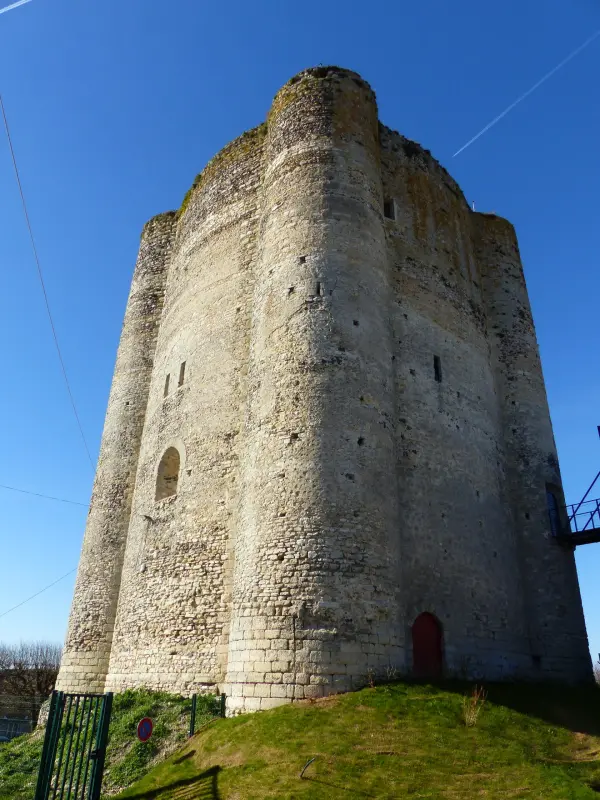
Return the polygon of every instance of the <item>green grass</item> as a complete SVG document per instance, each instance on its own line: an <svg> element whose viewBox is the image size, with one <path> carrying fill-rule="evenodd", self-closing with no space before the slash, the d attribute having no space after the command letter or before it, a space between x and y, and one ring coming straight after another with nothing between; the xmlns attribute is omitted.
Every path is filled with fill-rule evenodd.
<svg viewBox="0 0 600 800"><path fill-rule="evenodd" d="M583 800L598 797L600 787L600 691L595 688L578 689L509 685L488 686L488 697L475 726L467 727L463 720L463 697L472 687L453 685L440 687L395 683L312 703L308 702L215 722L118 797L123 800L195 800L206 798L229 800L372 798L419 798L453 800L484 798L558 800ZM309 758L317 756L301 780L298 775Z"/></svg>
<svg viewBox="0 0 600 800"><path fill-rule="evenodd" d="M137 800L230 800L372 798L426 798L430 800L476 800L480 798L510 800L590 800L600 795L600 689L490 684L487 699L474 727L466 727L463 718L463 697L473 687L457 684L438 687L399 682L311 703L304 702L267 712L214 721L188 741L190 699L145 690L129 691L114 697L103 797ZM0 800L32 800L44 734L35 733L0 746ZM153 736L147 744L138 743L134 735L139 720L148 715L156 721ZM212 719L214 698L200 699L197 727ZM312 756L317 757L300 780L300 770Z"/></svg>
<svg viewBox="0 0 600 800"><path fill-rule="evenodd" d="M190 721L191 699L178 696L144 690L130 690L115 696L110 726L103 786L104 796L110 797L144 775L155 762L163 759L186 741ZM20 737L7 744L0 745L0 800L32 800L36 784L43 742L43 730ZM197 729L213 718L217 708L214 696L198 697L196 724ZM154 727L151 739L145 743L138 742L136 735L137 724L145 715L153 719Z"/></svg>
<svg viewBox="0 0 600 800"><path fill-rule="evenodd" d="M33 733L33 734L21 736L5 744L0 744L0 800L32 800L34 794L43 743L43 733Z"/></svg>
<svg viewBox="0 0 600 800"><path fill-rule="evenodd" d="M146 690L129 690L115 696L112 711L103 786L103 791L108 795L132 783L148 771L149 765L164 757L187 739L190 723L191 699L162 692L153 692ZM215 696L198 697L196 723L196 730L213 718L217 710ZM150 717L154 724L151 738L144 744L136 738L137 723L144 717Z"/></svg>

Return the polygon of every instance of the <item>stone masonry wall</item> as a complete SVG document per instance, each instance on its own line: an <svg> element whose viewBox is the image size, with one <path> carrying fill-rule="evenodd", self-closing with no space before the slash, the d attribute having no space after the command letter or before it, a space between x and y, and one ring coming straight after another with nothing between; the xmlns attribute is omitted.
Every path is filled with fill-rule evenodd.
<svg viewBox="0 0 600 800"><path fill-rule="evenodd" d="M393 318L397 391L396 423L399 449L402 544L401 577L407 633L420 612L434 613L444 626L446 670L451 673L505 678L529 668L522 593L515 581L517 551L502 474L504 455L498 400L490 356L478 265L471 247L470 211L457 185L425 151L394 132L382 130L382 148L386 193L397 205L396 219L386 222L390 262L393 266L395 297ZM412 652L408 649L405 670L411 669ZM436 376L435 357L441 374Z"/></svg>
<svg viewBox="0 0 600 800"><path fill-rule="evenodd" d="M471 212L457 184L426 150L379 123L374 93L357 74L331 66L304 71L290 80L275 97L267 122L233 141L199 174L178 213L154 218L144 231L117 362L60 677L59 688L120 690L140 685L186 693L217 689L227 694L229 714L360 687L374 675L411 673L413 624L421 612L433 613L443 626L445 674L472 678L590 680L591 667L573 554L550 538L545 487L563 492L535 336L514 230L504 219ZM176 452L180 460L176 494L157 497L161 459Z"/></svg>
<svg viewBox="0 0 600 800"><path fill-rule="evenodd" d="M64 691L103 691L109 662L125 544L127 539L140 444L148 401L148 393L164 296L165 280L175 219L174 214L163 214L147 223L144 229L126 311L108 405L94 485L57 687Z"/></svg>
<svg viewBox="0 0 600 800"><path fill-rule="evenodd" d="M107 685L115 690L132 685L149 685L170 691L197 691L222 680L227 647L231 586L229 545L234 534L233 521L238 497L240 432L244 405L252 281L250 266L255 248L257 219L256 202L262 157L261 136L258 130L254 136L243 137L229 149L230 157L195 192L178 227L172 255L136 483L112 655ZM177 494L155 503L157 468L163 453L173 445L182 457ZM185 362L183 385L178 386L181 364ZM170 386L165 397L166 375Z"/></svg>
<svg viewBox="0 0 600 800"><path fill-rule="evenodd" d="M314 697L364 684L369 670L379 674L401 663L401 632L397 572L399 535L393 426L394 390L390 319L391 296L383 226L377 114L372 92L357 75L335 74L324 81L309 72L277 95L270 113L262 197L261 240L257 257L249 377L249 409L244 432L242 506L236 539L233 605L226 689L230 710L267 708L290 699Z"/></svg>
<svg viewBox="0 0 600 800"><path fill-rule="evenodd" d="M481 267L489 326L490 349L499 399L506 456L504 466L512 515L512 525L519 547L518 561L524 589L524 606L529 638L531 656L534 660L536 676L550 675L557 679L573 682L591 678L591 662L573 552L551 538L546 501L546 486L554 488L564 506L564 499L557 455L550 419L536 336L515 232L509 222L491 215L473 215L472 220L476 250Z"/></svg>

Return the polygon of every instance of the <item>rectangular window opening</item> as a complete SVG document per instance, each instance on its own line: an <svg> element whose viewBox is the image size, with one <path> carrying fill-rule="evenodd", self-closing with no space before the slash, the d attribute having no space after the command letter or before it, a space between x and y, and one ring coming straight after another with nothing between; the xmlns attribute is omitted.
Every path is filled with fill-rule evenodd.
<svg viewBox="0 0 600 800"><path fill-rule="evenodd" d="M169 388L170 374L167 374L166 376L164 388L164 395L165 399L167 397L169 392Z"/></svg>
<svg viewBox="0 0 600 800"><path fill-rule="evenodd" d="M384 201L384 217L388 219L395 220L396 218L396 214L395 203L393 199L388 199Z"/></svg>
<svg viewBox="0 0 600 800"><path fill-rule="evenodd" d="M181 363L179 374L179 378L178 385L179 387L183 385L185 376L185 371L186 363L185 361Z"/></svg>
<svg viewBox="0 0 600 800"><path fill-rule="evenodd" d="M435 381L442 383L441 361L440 357L436 355L434 358L434 367Z"/></svg>
<svg viewBox="0 0 600 800"><path fill-rule="evenodd" d="M323 296L324 292L322 284L320 281L317 281L316 286L316 295L319 296Z"/></svg>

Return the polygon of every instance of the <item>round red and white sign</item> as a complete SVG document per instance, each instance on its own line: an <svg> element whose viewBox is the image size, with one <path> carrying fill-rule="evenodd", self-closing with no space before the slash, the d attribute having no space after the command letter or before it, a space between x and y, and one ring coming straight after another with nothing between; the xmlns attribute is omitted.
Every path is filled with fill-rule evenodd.
<svg viewBox="0 0 600 800"><path fill-rule="evenodd" d="M146 717L141 720L138 724L137 729L137 733L138 739L142 742L146 742L150 737L152 733L153 728L153 724L150 718Z"/></svg>

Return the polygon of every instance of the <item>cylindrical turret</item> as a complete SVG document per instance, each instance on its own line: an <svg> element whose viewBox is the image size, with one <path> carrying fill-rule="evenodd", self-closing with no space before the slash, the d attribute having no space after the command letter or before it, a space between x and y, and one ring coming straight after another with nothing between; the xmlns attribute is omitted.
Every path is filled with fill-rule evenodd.
<svg viewBox="0 0 600 800"><path fill-rule="evenodd" d="M129 521L155 348L163 301L166 274L175 216L171 213L153 218L144 228L123 326L108 406L93 491L57 687L64 691L103 691L108 667L121 575L123 556Z"/></svg>
<svg viewBox="0 0 600 800"><path fill-rule="evenodd" d="M229 622L229 596L231 589L230 545L238 496L240 429L244 411L249 320L251 316L252 274L250 266L256 246L257 211L256 201L262 161L263 127L242 135L218 154L205 169L185 202L173 244L159 338L157 342L121 584L107 688L117 691L137 684L177 692L197 692L223 680ZM172 463L167 487L160 483L161 468Z"/></svg>
<svg viewBox="0 0 600 800"><path fill-rule="evenodd" d="M490 215L473 215L474 238L481 270L498 398L500 404L504 438L506 476L512 508L513 522L520 550L525 614L529 630L532 675L576 682L592 679L591 663L573 552L551 535L551 525L546 497L551 494L559 507L565 503L535 331L514 228L506 220Z"/></svg>
<svg viewBox="0 0 600 800"><path fill-rule="evenodd" d="M373 92L357 74L331 68L307 70L291 80L276 96L269 116L266 161L263 183L261 236L255 272L247 412L235 562L227 687L229 709L266 708L294 698L312 697L362 684L368 676L402 664L398 592L398 525L395 446L393 429L394 391L390 320L391 297L383 225L377 111Z"/></svg>

